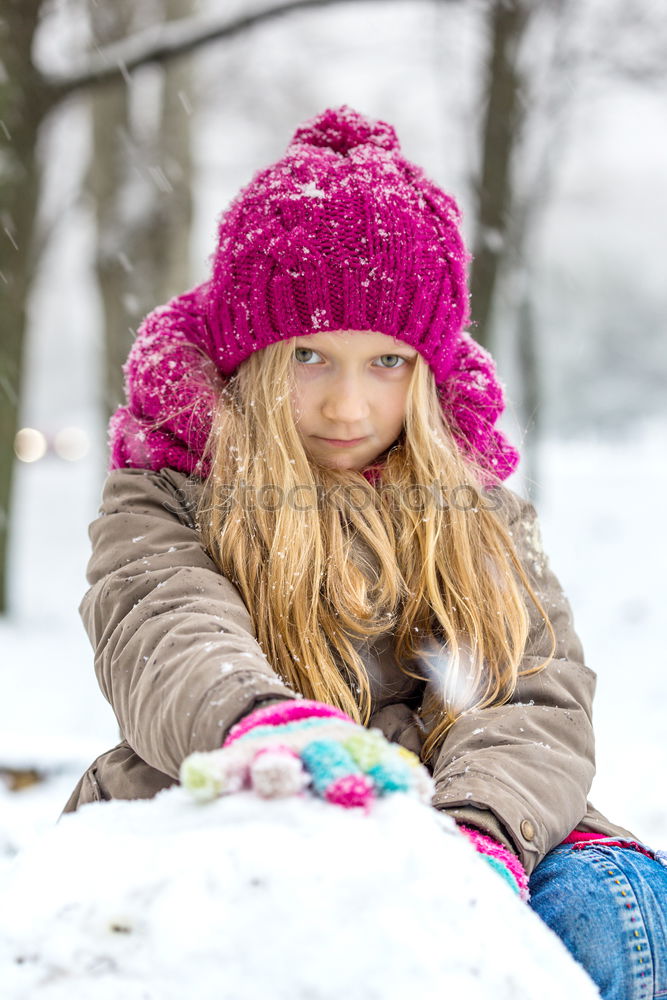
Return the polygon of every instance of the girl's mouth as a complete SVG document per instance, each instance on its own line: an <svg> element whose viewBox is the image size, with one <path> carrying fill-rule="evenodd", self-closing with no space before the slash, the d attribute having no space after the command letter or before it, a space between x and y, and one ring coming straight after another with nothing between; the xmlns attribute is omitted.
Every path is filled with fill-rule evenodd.
<svg viewBox="0 0 667 1000"><path fill-rule="evenodd" d="M333 446L340 447L345 447L349 448L357 445L367 439L365 436L361 438L344 440L338 439L318 438L321 440Z"/></svg>

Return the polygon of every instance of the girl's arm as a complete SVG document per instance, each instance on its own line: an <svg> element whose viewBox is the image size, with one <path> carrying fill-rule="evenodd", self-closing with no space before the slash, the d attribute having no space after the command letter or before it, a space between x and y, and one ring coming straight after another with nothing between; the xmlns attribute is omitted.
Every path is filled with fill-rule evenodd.
<svg viewBox="0 0 667 1000"><path fill-rule="evenodd" d="M101 689L113 708L123 736L140 757L150 765L177 780L181 762L190 753L218 748L233 724L268 698L292 699L297 697L276 675L256 640L252 620L236 588L221 575L204 550L180 489L188 477L167 468L156 472L133 468L110 471L104 485L99 515L88 528L93 550L86 569L89 587L78 608L94 650L95 670Z"/></svg>
<svg viewBox="0 0 667 1000"><path fill-rule="evenodd" d="M478 710L460 717L449 732L434 766L436 789L433 805L450 813L456 820L482 830L516 852L529 874L545 854L575 828L587 811L587 796L595 773L593 732L591 718L596 675L585 665L581 642L574 630L571 607L543 552L536 510L532 504L510 491L515 501L509 525L524 568L554 627L558 643L552 663L538 674L520 678L513 698L506 705ZM527 602L532 624L521 670L540 664L550 652L550 639L533 604Z"/></svg>

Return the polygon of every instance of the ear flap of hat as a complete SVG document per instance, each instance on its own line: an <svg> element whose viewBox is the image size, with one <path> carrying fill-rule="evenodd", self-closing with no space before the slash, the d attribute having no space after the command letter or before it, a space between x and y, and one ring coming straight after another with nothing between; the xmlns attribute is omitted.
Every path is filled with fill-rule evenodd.
<svg viewBox="0 0 667 1000"><path fill-rule="evenodd" d="M168 303L153 310L143 321L124 365L126 404L115 411L108 424L109 469L129 467L157 470L167 467L205 478L209 470L203 453L223 379L209 355L207 333L204 318L204 284L172 299Z"/></svg>
<svg viewBox="0 0 667 1000"><path fill-rule="evenodd" d="M459 336L454 355L453 364L446 377L438 386L443 412L463 453L470 456L488 472L485 484L489 486L507 478L515 471L520 459L519 453L509 442L503 433L494 426L505 407L503 386L497 375L495 363L491 355L464 330Z"/></svg>

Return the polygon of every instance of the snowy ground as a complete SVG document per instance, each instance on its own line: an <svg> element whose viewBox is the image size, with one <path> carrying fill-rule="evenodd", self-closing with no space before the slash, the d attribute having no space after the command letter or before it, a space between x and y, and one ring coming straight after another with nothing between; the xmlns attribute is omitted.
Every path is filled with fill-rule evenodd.
<svg viewBox="0 0 667 1000"><path fill-rule="evenodd" d="M542 522L545 549L572 605L575 626L582 640L587 663L598 675L594 720L597 737L597 773L590 796L597 808L653 846L667 848L667 804L663 792L667 761L665 719L667 715L667 653L664 636L667 595L667 535L663 512L667 478L667 425L652 424L636 430L624 444L560 444L544 451Z"/></svg>

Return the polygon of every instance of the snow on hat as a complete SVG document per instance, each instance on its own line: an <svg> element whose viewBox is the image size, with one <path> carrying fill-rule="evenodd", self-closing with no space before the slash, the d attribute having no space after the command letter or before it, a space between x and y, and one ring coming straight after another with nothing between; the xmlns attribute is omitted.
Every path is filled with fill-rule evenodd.
<svg viewBox="0 0 667 1000"><path fill-rule="evenodd" d="M255 351L278 341L321 331L366 330L391 335L413 346L433 370L443 410L460 448L500 479L508 478L520 457L494 425L504 408L503 392L492 357L463 330L469 318L466 266L470 259L460 233L461 214L456 202L402 155L394 128L386 122L370 119L346 105L326 111L298 126L283 158L256 173L220 217L210 279L150 313L141 325L124 367L127 404L115 412L109 424L110 469L128 466L158 469L165 465L205 477L210 471L201 455L222 381Z"/></svg>

